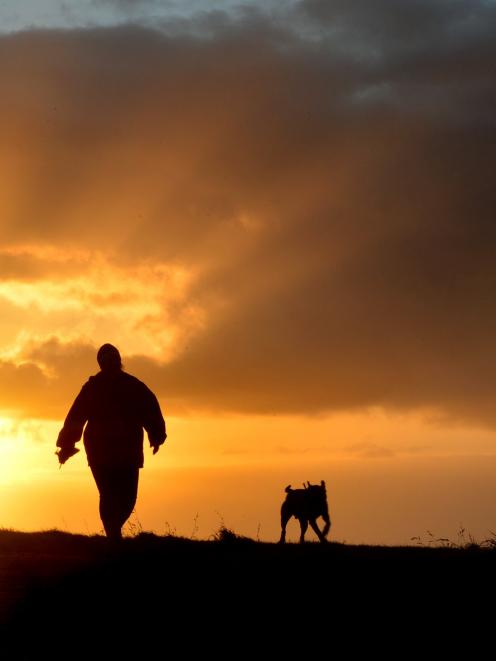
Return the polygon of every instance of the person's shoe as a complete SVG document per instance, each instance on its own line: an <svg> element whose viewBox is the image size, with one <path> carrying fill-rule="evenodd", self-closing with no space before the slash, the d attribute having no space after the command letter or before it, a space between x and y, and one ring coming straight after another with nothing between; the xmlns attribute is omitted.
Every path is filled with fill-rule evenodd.
<svg viewBox="0 0 496 661"><path fill-rule="evenodd" d="M116 529L106 529L106 535L108 540L113 543L116 544L120 543L122 540L122 533L120 528Z"/></svg>

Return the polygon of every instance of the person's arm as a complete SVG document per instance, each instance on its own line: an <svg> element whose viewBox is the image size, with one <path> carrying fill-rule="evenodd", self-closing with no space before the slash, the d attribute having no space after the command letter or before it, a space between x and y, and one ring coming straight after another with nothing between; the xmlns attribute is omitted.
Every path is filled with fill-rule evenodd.
<svg viewBox="0 0 496 661"><path fill-rule="evenodd" d="M57 455L61 464L65 463L66 460L79 451L74 445L80 440L84 427L88 418L88 389L87 384L85 384L71 407L60 432L55 446L59 448Z"/></svg>
<svg viewBox="0 0 496 661"><path fill-rule="evenodd" d="M159 403L155 395L147 388L145 409L144 414L143 426L148 435L150 445L153 449L153 454L157 453L159 448L165 441L167 437L165 421L162 414Z"/></svg>

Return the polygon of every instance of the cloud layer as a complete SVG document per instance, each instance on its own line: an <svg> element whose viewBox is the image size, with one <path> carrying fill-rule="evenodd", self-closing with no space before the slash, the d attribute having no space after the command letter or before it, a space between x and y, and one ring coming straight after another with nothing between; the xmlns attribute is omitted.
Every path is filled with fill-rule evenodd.
<svg viewBox="0 0 496 661"><path fill-rule="evenodd" d="M0 39L0 73L4 90L0 104L0 141L2 244L0 255L0 303L15 322L3 332L4 360L0 368L0 395L3 407L54 417L66 408L67 388L93 369L95 345L121 337L129 370L150 381L161 395L179 407L256 412L315 412L362 407L438 408L448 416L493 424L495 308L494 146L496 98L492 69L496 54L496 10L491 3L458 1L378 2L307 1L281 12L244 11L235 19L219 12L152 30L137 26L60 32L28 32ZM26 308L18 294L27 284L40 295ZM79 282L71 291L82 313L75 317L64 282ZM54 317L48 303L56 285L62 306ZM163 274L183 274L182 285L169 286ZM171 327L173 342L152 340ZM108 295L120 312L109 313ZM133 328L139 335L139 345L131 342ZM121 335L123 317L132 320Z"/></svg>

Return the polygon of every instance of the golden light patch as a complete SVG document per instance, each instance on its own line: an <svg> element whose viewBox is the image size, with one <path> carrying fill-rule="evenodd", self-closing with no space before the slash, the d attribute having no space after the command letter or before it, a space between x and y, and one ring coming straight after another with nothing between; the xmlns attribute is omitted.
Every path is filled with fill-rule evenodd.
<svg viewBox="0 0 496 661"><path fill-rule="evenodd" d="M65 342L80 340L96 344L110 340L119 346L124 353L137 353L167 361L180 349L180 343L204 324L205 313L200 307L189 302L187 293L197 274L181 266L174 264L117 265L102 254L75 251L74 255L46 246L24 246L16 249L11 248L1 251L12 256L23 257L27 256L41 260L41 269L46 265L48 275L29 280L10 278L0 281L0 298L28 316L29 326L19 328L15 338L0 347L0 355L9 358L22 353L22 349L30 340L39 342L49 337L56 337ZM51 276L49 266L55 264L70 264L67 275L62 278L59 272Z"/></svg>

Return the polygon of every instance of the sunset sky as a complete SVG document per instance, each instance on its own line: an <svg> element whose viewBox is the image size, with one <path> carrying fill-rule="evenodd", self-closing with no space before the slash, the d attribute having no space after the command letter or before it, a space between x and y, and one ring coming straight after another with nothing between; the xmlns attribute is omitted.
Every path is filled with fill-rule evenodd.
<svg viewBox="0 0 496 661"><path fill-rule="evenodd" d="M83 451L59 470L54 452L57 435L68 409L87 377L97 372L96 351L105 341L119 346L126 370L145 382L159 396L170 436L157 456L146 453L135 520L146 529L208 538L222 522L242 534L274 541L279 535L279 510L287 484L326 480L333 526L330 538L348 542L403 543L428 534L455 539L461 525L481 540L496 529L496 192L496 85L496 2L489 0L309 0L278 2L119 0L18 0L0 4L0 526L31 530L53 527L87 533L99 532L97 493ZM291 523L288 537L297 539L297 523Z"/></svg>

